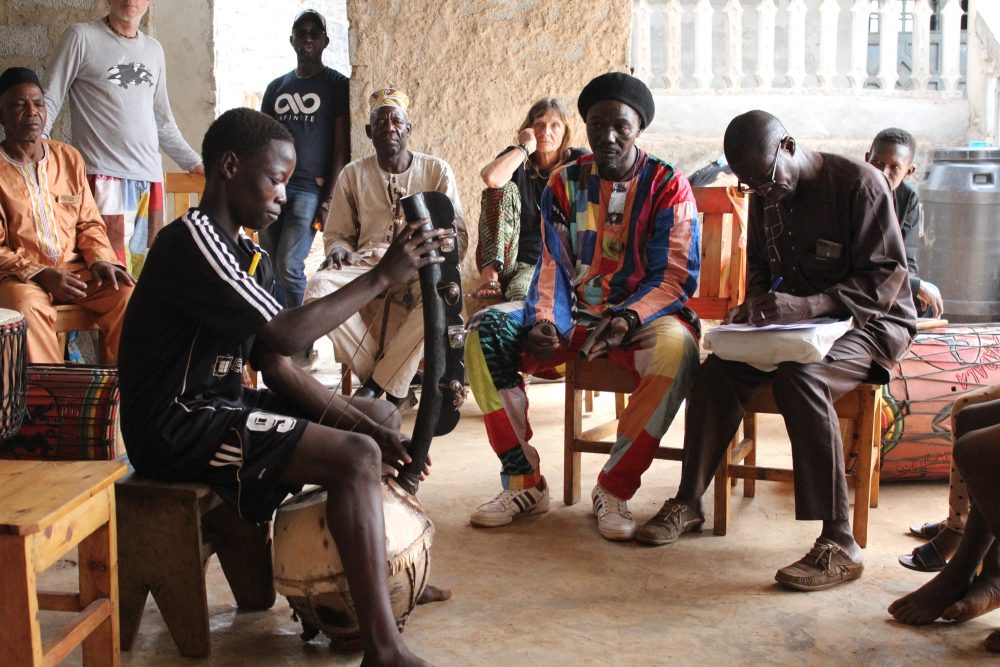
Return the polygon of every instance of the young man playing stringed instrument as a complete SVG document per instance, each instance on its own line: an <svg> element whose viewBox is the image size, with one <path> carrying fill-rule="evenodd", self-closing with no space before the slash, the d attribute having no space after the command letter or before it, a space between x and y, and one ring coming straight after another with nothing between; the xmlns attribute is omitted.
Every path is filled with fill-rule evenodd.
<svg viewBox="0 0 1000 667"><path fill-rule="evenodd" d="M407 437L399 431L399 417L388 402L335 396L287 358L343 321L388 287L410 280L420 267L443 260L427 254L440 247L439 231L420 231L420 223L406 225L385 253L385 260L335 295L284 311L272 295L273 275L268 257L242 232L243 226L260 231L277 219L296 160L292 137L278 122L251 109L233 109L210 125L203 143L207 181L202 203L162 230L154 243L125 319L120 358L123 436L130 459L138 473L169 481L207 482L248 521L266 521L286 495L306 483L322 485L328 492L326 520L338 546L359 619L366 664L425 664L402 643L390 605L386 579L386 538L379 486L382 462L397 467L410 460ZM268 389L246 389L241 383L243 365L248 362L261 371Z"/></svg>

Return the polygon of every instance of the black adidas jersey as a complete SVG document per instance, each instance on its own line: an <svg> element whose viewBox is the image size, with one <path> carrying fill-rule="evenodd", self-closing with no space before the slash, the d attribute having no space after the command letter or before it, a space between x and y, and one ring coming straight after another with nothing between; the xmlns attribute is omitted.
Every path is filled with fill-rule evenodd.
<svg viewBox="0 0 1000 667"><path fill-rule="evenodd" d="M272 294L273 274L267 255L242 233L236 242L228 236L203 212L194 208L159 232L150 250L126 312L119 353L122 418L122 431L130 460L138 471L166 479L184 479L200 471L212 456L227 428L246 407L242 377L243 363L250 358L256 331L282 309ZM255 253L261 254L253 277L247 274Z"/></svg>

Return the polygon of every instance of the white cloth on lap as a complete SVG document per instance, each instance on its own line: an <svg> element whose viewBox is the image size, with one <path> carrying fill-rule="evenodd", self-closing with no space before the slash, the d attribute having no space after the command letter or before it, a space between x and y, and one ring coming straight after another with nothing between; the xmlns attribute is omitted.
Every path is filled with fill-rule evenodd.
<svg viewBox="0 0 1000 667"><path fill-rule="evenodd" d="M853 319L839 320L823 318L784 325L778 324L757 327L743 324L722 325L708 332L704 339L704 348L724 360L744 362L766 372L775 371L779 363L786 362L811 363L822 360L837 340L853 327Z"/></svg>

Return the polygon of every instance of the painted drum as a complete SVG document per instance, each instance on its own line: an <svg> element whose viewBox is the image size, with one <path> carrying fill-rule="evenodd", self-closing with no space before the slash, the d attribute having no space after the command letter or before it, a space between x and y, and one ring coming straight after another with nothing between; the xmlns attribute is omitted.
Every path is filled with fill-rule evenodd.
<svg viewBox="0 0 1000 667"><path fill-rule="evenodd" d="M278 509L274 523L274 567L276 591L286 596L290 605L304 626L303 639L309 640L321 630L337 646L352 646L359 641L359 626L339 552L327 525L325 512L327 493L322 489L312 489L296 495ZM430 551L435 528L416 499L390 480L382 483L382 497L386 531L388 584L393 614L401 631L426 586L430 571Z"/></svg>
<svg viewBox="0 0 1000 667"><path fill-rule="evenodd" d="M882 416L883 436L881 480L948 479L953 441L952 436L951 413L953 402L966 394L984 387L1000 384L1000 322L969 325L952 325L918 332L907 356L898 363L893 373L893 379L884 390Z"/></svg>
<svg viewBox="0 0 1000 667"><path fill-rule="evenodd" d="M27 325L23 316L18 311L0 308L0 441L5 440L17 432L21 425L25 413L26 379L26 337Z"/></svg>

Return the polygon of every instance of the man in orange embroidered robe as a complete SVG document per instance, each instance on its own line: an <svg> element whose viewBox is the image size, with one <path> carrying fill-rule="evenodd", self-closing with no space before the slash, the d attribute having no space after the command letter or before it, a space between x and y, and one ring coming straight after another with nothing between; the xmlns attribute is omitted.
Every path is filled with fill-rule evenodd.
<svg viewBox="0 0 1000 667"><path fill-rule="evenodd" d="M28 322L27 341L28 360L32 363L62 363L64 354L55 332L56 304L76 304L95 313L98 324L104 334L106 362L115 363L123 316L134 282L117 259L87 183L83 159L71 145L41 139L46 120L43 92L34 71L24 68L8 68L0 77L0 118L6 138L0 144L0 307L19 311Z"/></svg>

